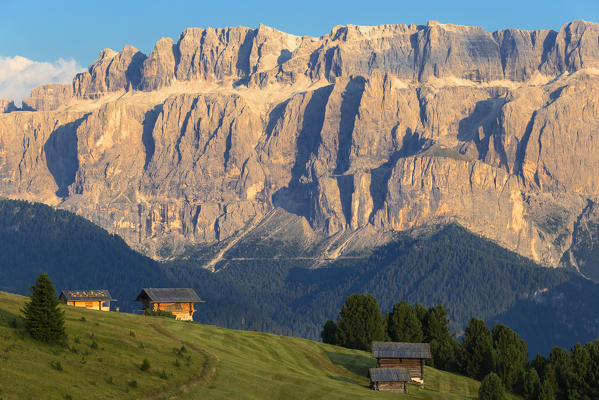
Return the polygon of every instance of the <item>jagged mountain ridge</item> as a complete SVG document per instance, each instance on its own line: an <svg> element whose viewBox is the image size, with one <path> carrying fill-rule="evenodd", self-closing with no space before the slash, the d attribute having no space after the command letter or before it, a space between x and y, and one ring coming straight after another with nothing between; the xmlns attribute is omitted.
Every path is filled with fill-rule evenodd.
<svg viewBox="0 0 599 400"><path fill-rule="evenodd" d="M186 29L176 43L166 37L158 41L149 57L128 45L119 53L108 49L70 85L45 85L34 90L24 104L29 110L0 114L0 191L4 196L40 201L73 211L124 237L129 244L155 257L165 244L177 254L187 244L222 241L244 233L279 209L303 216L307 222L306 238L346 237L329 254L336 255L392 230L402 230L439 221L454 220L510 249L548 265L569 264L577 267L576 252L569 251L580 214L592 212L599 191L596 131L599 127L599 24L575 20L557 32L508 30L488 33L480 28L438 24L335 27L330 34L317 38L294 36L269 28Z"/></svg>

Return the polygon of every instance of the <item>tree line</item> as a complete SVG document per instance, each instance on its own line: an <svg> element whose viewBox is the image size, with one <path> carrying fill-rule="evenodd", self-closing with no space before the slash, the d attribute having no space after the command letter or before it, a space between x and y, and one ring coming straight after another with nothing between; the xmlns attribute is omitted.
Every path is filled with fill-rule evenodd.
<svg viewBox="0 0 599 400"><path fill-rule="evenodd" d="M503 398L501 394L504 389L520 395L526 400L587 400L599 398L599 340L583 345L578 344L569 351L554 346L547 359L540 354L529 363L527 344L517 333L505 325L497 324L491 330L482 320L471 318L460 341L450 331L449 311L441 305L426 308L418 304L413 306L405 302L396 303L389 313L382 315L376 298L369 294L352 294L347 298L340 311L336 321L327 320L320 334L323 342L355 349L370 351L372 341L382 341L430 343L431 357L427 364L442 370L458 373L482 381L480 399Z"/></svg>

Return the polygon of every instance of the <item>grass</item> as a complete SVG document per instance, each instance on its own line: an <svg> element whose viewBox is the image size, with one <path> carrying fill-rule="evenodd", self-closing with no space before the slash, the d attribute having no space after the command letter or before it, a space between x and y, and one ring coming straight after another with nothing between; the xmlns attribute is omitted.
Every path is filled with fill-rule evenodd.
<svg viewBox="0 0 599 400"><path fill-rule="evenodd" d="M376 364L368 353L324 344L309 340L248 331L237 331L162 318L95 311L65 307L67 332L69 336L68 347L47 346L33 341L24 333L18 320L14 320L26 298L0 292L0 395L4 399L37 399L41 391L47 399L79 398L94 399L164 398L191 399L375 399L398 398L397 394L371 391L368 387L367 370ZM427 367L425 373L426 387L410 386L408 394L401 397L412 399L475 399L480 383L471 379ZM142 371L145 359L151 367Z"/></svg>
<svg viewBox="0 0 599 400"><path fill-rule="evenodd" d="M207 362L206 354L188 348L189 359L187 368L175 368L175 362L179 357L176 350L182 346L182 342L160 333L155 327L160 327L163 318L147 317L121 313L112 313L65 307L68 339L66 346L53 346L41 344L30 339L23 330L17 315L26 298L0 292L0 396L4 399L38 399L43 392L46 399L64 399L67 395L75 399L101 399L112 398L125 399L146 397L155 393L177 391L180 386L200 377ZM151 367L146 368L145 359L150 360ZM163 372L170 378L165 381Z"/></svg>

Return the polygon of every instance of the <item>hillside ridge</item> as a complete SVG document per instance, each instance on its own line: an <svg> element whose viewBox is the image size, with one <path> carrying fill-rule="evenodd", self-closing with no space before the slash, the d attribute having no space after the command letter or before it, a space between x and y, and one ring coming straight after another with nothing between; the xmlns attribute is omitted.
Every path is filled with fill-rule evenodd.
<svg viewBox="0 0 599 400"><path fill-rule="evenodd" d="M45 345L34 341L18 328L22 323L17 316L25 298L0 291L0 343L4 349L2 357L7 362L0 365L0 386L3 398L27 398L43 392L47 399L81 398L98 399L110 396L122 399L176 397L182 399L204 398L217 399L239 399L262 398L276 399L323 398L392 398L394 394L371 391L368 387L367 370L377 362L365 352L320 343L309 340L254 332L237 331L155 317L146 317L122 313L104 312L64 306L68 343L64 348ZM428 388L410 387L410 399L454 399L475 395L480 384L472 379L426 367ZM138 368L143 358L148 360L150 368L145 371Z"/></svg>

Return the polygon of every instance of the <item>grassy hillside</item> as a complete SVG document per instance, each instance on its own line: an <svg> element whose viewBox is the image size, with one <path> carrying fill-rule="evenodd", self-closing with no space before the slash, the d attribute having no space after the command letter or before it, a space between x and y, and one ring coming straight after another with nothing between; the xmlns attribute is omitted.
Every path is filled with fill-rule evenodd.
<svg viewBox="0 0 599 400"><path fill-rule="evenodd" d="M18 314L26 298L0 291L0 395L3 400L22 399L37 399L42 392L47 399L128 399L139 398L158 399L175 397L182 399L348 399L352 398L371 399L398 398L394 394L375 392L368 388L367 369L376 363L368 354L307 340L249 331L236 331L161 318L140 316L122 313L109 313L64 307L67 321L68 347L40 345L23 334ZM475 397L479 384L474 380L426 367L426 388L410 387L410 394L403 398L424 399L459 399ZM151 368L145 372L139 368L144 358L149 360Z"/></svg>

